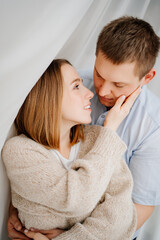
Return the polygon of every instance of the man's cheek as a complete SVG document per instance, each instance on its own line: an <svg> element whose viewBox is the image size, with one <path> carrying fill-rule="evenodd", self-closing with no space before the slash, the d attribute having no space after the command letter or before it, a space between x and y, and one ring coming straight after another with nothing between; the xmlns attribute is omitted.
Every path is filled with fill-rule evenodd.
<svg viewBox="0 0 160 240"><path fill-rule="evenodd" d="M119 97L123 95L127 96L126 97L130 96L130 94L136 89L132 88L130 89L123 89L118 92L117 96Z"/></svg>

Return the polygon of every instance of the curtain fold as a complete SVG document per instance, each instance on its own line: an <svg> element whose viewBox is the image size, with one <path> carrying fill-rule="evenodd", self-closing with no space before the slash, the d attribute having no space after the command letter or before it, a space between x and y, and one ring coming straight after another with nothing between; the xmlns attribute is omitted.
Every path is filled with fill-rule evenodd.
<svg viewBox="0 0 160 240"><path fill-rule="evenodd" d="M2 149L5 139L15 134L12 124L17 113L27 94L47 67L54 57L60 57L66 58L71 61L76 68L80 69L93 69L95 57L95 50L97 38L103 26L113 19L117 18L124 15L133 15L142 18L150 23L160 36L160 1L158 0L101 0L44 0L13 0L0 0L0 27L1 31L0 44L0 139L0 149ZM7 240L7 236L6 225L9 200L9 186L2 161L0 160L0 228L0 240ZM160 221L159 210L158 206L151 219L144 227L138 239L153 240L160 240L160 231L158 227ZM160 97L160 85L159 81L160 69L160 56L156 63L157 75L151 83L149 87Z"/></svg>
<svg viewBox="0 0 160 240"><path fill-rule="evenodd" d="M1 149L7 136L13 135L14 131L10 129L16 115L27 94L55 56L60 50L68 39L72 34L80 22L93 0L80 0L82 1L72 0L67 1L61 0L33 0L16 0L12 1L6 0L0 1L0 27L1 31L0 44L0 112L0 149ZM2 161L0 160L0 236L0 240L7 240L7 234L6 225L9 201L9 186Z"/></svg>

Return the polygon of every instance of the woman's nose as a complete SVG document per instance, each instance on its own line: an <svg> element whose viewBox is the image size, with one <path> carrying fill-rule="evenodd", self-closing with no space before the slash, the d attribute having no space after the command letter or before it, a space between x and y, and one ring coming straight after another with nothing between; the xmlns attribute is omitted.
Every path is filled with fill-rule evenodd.
<svg viewBox="0 0 160 240"><path fill-rule="evenodd" d="M88 99L92 99L94 95L94 93L87 88L86 87L87 93L86 91L86 96Z"/></svg>
<svg viewBox="0 0 160 240"><path fill-rule="evenodd" d="M90 94L88 95L90 95L89 99L92 99L94 95L94 93L93 92L89 90Z"/></svg>

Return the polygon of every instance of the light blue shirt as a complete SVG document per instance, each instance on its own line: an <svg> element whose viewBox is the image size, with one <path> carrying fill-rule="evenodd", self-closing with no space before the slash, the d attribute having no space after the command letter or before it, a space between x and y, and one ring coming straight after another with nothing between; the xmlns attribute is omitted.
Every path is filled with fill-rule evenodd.
<svg viewBox="0 0 160 240"><path fill-rule="evenodd" d="M127 145L127 150L124 155L126 162L131 170L134 182L133 193L133 198L134 202L144 205L160 205L160 100L147 89L147 87L143 87L141 94L135 102L129 114L123 121L119 127L117 131L118 134L121 138ZM92 124L103 125L107 112L106 107L100 103L96 95L95 94L92 104L93 111L92 113L93 119Z"/></svg>
<svg viewBox="0 0 160 240"><path fill-rule="evenodd" d="M129 168L132 174L134 183L133 189L133 193L132 197L134 202L144 205L160 205L160 99L153 94L146 86L144 86L139 96L136 100L130 111L129 115L125 118L119 127L117 131L118 134L121 138L127 145L127 150L125 153L124 157ZM94 89L92 73L90 72L81 72L80 75L84 80L84 84L92 90L95 94L92 100L92 124L101 125L103 126L104 120L107 113L107 108L100 103Z"/></svg>

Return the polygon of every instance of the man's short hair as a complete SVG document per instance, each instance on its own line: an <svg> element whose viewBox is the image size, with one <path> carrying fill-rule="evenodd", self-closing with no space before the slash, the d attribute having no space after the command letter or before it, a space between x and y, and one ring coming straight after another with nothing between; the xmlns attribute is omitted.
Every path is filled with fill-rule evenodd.
<svg viewBox="0 0 160 240"><path fill-rule="evenodd" d="M154 65L160 48L160 39L155 33L151 25L144 20L129 16L125 16L112 21L102 29L98 38L96 50L96 57L100 50L108 60L109 59L114 64L120 64L128 62L136 62L135 69L135 75L139 76L140 79L146 75L151 69Z"/></svg>

